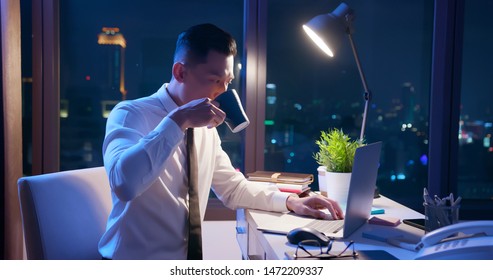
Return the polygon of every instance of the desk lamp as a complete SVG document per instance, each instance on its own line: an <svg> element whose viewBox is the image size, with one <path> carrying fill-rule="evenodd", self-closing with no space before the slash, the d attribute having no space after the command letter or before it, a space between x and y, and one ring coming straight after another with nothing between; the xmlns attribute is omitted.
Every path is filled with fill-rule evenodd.
<svg viewBox="0 0 493 280"><path fill-rule="evenodd" d="M364 138L365 129L368 110L371 97L371 93L368 88L367 84L352 37L353 30L352 23L354 16L353 10L349 8L347 4L342 3L331 13L318 15L312 19L307 23L303 25L303 29L319 48L330 57L334 56L338 46L337 44L338 40L346 34L349 40L357 66L364 90L364 95L365 103L362 123L359 141L362 142Z"/></svg>

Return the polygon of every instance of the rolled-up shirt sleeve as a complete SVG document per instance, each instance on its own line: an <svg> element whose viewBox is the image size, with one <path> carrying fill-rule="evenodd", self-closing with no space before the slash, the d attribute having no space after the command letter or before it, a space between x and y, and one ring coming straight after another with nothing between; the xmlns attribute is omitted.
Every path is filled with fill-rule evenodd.
<svg viewBox="0 0 493 280"><path fill-rule="evenodd" d="M132 107L126 106L123 101L113 109L108 119L106 129L106 136L103 143L103 151L104 163L109 179L111 187L120 200L129 201L142 193L157 179L165 164L179 144L183 141L184 133L176 123L170 117L165 117L154 127L145 127L138 121L143 119L142 113Z"/></svg>

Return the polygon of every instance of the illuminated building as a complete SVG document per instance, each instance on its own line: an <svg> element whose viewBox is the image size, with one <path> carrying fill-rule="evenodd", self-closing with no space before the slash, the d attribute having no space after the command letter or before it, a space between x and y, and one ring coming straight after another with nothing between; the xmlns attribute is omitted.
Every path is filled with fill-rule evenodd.
<svg viewBox="0 0 493 280"><path fill-rule="evenodd" d="M123 35L118 28L114 28L104 27L101 32L98 36L98 44L108 46L109 51L108 58L108 77L109 87L113 90L118 89L121 94L121 99L124 100L126 99L127 90L125 88L125 77L124 73L125 61L125 55L126 41Z"/></svg>

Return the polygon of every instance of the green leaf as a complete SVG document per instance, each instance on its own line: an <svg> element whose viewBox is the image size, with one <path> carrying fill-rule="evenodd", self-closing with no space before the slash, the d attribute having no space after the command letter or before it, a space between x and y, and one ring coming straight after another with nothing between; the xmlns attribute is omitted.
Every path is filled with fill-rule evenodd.
<svg viewBox="0 0 493 280"><path fill-rule="evenodd" d="M321 138L315 142L319 149L319 151L313 155L313 157L319 165L326 166L328 172L352 172L352 168L356 149L362 145L363 141L361 143L357 140L353 140L340 129L330 129L327 131L321 131Z"/></svg>

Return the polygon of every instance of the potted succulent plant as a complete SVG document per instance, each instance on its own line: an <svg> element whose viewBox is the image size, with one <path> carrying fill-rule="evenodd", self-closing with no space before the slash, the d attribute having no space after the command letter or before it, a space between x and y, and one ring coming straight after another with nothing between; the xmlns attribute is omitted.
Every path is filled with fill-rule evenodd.
<svg viewBox="0 0 493 280"><path fill-rule="evenodd" d="M318 171L319 187L322 194L336 200L345 211L345 205L347 200L347 196L356 149L362 145L362 141L353 140L340 129L330 129L327 131L321 131L321 135L320 139L316 141L319 151L313 155L314 158L320 166L317 170Z"/></svg>

